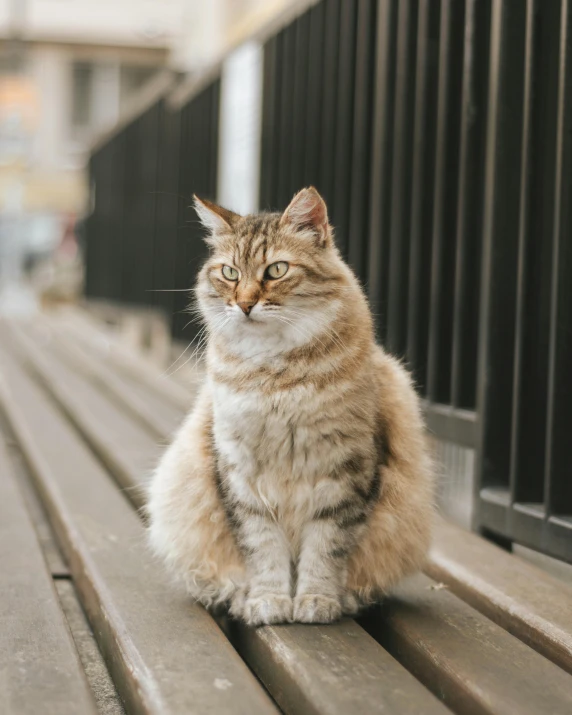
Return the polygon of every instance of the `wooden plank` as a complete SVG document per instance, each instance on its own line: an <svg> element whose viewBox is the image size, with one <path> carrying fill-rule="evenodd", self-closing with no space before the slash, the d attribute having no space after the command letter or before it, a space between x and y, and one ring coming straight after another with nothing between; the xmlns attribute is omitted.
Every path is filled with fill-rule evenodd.
<svg viewBox="0 0 572 715"><path fill-rule="evenodd" d="M570 673L572 673L572 590L558 580L479 537L445 522L440 522L437 528L429 564L426 571L431 577L448 585L454 593L499 625Z"/></svg>
<svg viewBox="0 0 572 715"><path fill-rule="evenodd" d="M273 704L209 615L166 582L146 547L143 527L134 511L117 490L93 455L39 387L25 373L13 356L3 351L0 355L0 365L4 378L0 384L1 399L68 562L80 597L118 690L130 713L237 713L246 715L277 712ZM88 712L78 707L73 713Z"/></svg>
<svg viewBox="0 0 572 715"><path fill-rule="evenodd" d="M160 394L171 403L186 410L191 405L194 395L194 385L190 382L187 388L160 374L157 369L131 350L127 349L113 334L105 330L103 326L86 313L73 308L68 308L57 312L58 320L64 324L74 338L96 354L110 361L118 371L130 378L135 379L155 392Z"/></svg>
<svg viewBox="0 0 572 715"><path fill-rule="evenodd" d="M22 454L15 444L13 446L11 440L6 439L13 471L18 483L26 509L34 527L48 571L55 580L70 578L69 569L63 558L55 540L43 507L31 483ZM0 422L4 422L3 416L0 415Z"/></svg>
<svg viewBox="0 0 572 715"><path fill-rule="evenodd" d="M7 338L25 361L41 379L46 388L88 441L98 456L114 476L120 486L128 492L128 497L138 508L144 504L144 487L161 451L161 446L155 438L125 415L99 390L78 374L66 368L51 352L49 344L45 344L32 329L11 325L6 331Z"/></svg>
<svg viewBox="0 0 572 715"><path fill-rule="evenodd" d="M437 713L446 711L416 680L355 623L347 622L326 627L270 627L256 630L238 627L232 631L237 647L248 663L283 709L294 715L301 713L329 713L336 715L347 713L350 702L355 706L359 695L359 712ZM128 449L120 439L113 446L115 454L108 462L109 467L129 464ZM82 414L73 401L82 402L85 396L77 389L73 389L74 398L67 399L68 415ZM132 466L129 478L134 484L140 479L143 472ZM93 440L97 429L92 425L83 433L88 441Z"/></svg>
<svg viewBox="0 0 572 715"><path fill-rule="evenodd" d="M381 610L369 616L365 626L400 662L452 709L465 715L503 715L507 713L567 715L572 711L572 677L542 656L486 618L445 588L423 575L417 575L401 584Z"/></svg>
<svg viewBox="0 0 572 715"><path fill-rule="evenodd" d="M44 510L34 488L22 455L13 438L7 438L6 442L11 465L30 518L34 527L48 571L52 575L54 587L62 610L93 696L99 715L125 715L124 709L99 649L94 635L88 623L80 603L68 568L64 561ZM0 414L0 426L9 432L4 416Z"/></svg>
<svg viewBox="0 0 572 715"><path fill-rule="evenodd" d="M450 712L445 707L353 621L348 619L337 624L325 626L294 625L267 627L255 630L237 626L235 633L235 645L284 711L293 715L310 714L346 715L350 713L398 713L402 715L430 715Z"/></svg>
<svg viewBox="0 0 572 715"><path fill-rule="evenodd" d="M97 357L83 345L73 340L62 328L48 320L41 325L42 333L62 361L111 395L115 395L120 399L120 403L133 419L152 431L157 436L170 435L179 426L182 411L179 407L172 405L152 392L141 388L136 383L130 382L122 375L113 370L107 362Z"/></svg>
<svg viewBox="0 0 572 715"><path fill-rule="evenodd" d="M68 624L82 664L95 699L98 715L125 715L125 710L105 664L94 635L90 627L80 603L72 581L68 579L55 579L54 584L60 603Z"/></svg>
<svg viewBox="0 0 572 715"><path fill-rule="evenodd" d="M96 709L49 575L31 522L21 498L3 439L0 435L0 711L5 715L35 715L39 713L50 715L71 715L95 713Z"/></svg>

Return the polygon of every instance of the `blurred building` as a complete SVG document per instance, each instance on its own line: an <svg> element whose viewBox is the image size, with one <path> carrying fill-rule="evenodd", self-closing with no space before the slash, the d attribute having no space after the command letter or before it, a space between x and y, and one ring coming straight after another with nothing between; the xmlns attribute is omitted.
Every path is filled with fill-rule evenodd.
<svg viewBox="0 0 572 715"><path fill-rule="evenodd" d="M62 248L76 219L83 217L90 202L85 167L89 148L98 136L113 126L135 98L157 74L165 72L195 74L217 62L285 10L301 0L0 0L0 304L7 287L22 283L17 279L25 266L58 266L57 246L68 263L70 253Z"/></svg>
<svg viewBox="0 0 572 715"><path fill-rule="evenodd" d="M87 149L94 135L115 122L131 96L160 68L167 64L174 36L180 26L182 1L151 2L96 0L0 0L0 201L4 209L36 212L81 210L85 200L85 189L82 171Z"/></svg>
<svg viewBox="0 0 572 715"><path fill-rule="evenodd" d="M86 197L83 169L88 147L95 136L115 123L133 95L158 71L167 67L181 72L195 72L211 64L290 4L288 0L0 0L0 210L22 208L27 211L79 211L84 206Z"/></svg>

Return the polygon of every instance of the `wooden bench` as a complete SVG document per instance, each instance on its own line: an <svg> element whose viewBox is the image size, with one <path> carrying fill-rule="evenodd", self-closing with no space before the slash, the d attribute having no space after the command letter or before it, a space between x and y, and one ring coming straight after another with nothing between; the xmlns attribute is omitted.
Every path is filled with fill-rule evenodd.
<svg viewBox="0 0 572 715"><path fill-rule="evenodd" d="M572 591L541 571L480 538L440 522L427 570L399 587L392 598L357 621L348 619L331 626L292 625L250 629L233 623L217 622L172 585L146 549L140 512L146 480L164 444L192 401L194 392L158 374L158 370L71 310L57 316L43 316L29 324L0 323L0 403L3 413L0 471L9 475L1 484L2 510L2 543L22 544L1 559L2 612L8 610L10 629L0 629L0 679L23 667L28 676L9 680L6 713L39 712L33 703L43 702L43 712L88 713L108 706L139 713L411 713L568 714L572 712ZM100 680L108 677L106 701L83 661L73 629L70 641L60 599L49 582L66 579L84 610L104 660L99 664ZM38 644L27 614L37 609L38 622L49 621L53 639ZM45 686L51 669L61 676L51 690ZM12 654L20 640L26 644L16 665ZM119 698L114 703L108 689L116 687ZM42 507L29 508L36 493ZM50 527L42 522L41 510L45 510ZM24 506L20 493L31 494Z"/></svg>

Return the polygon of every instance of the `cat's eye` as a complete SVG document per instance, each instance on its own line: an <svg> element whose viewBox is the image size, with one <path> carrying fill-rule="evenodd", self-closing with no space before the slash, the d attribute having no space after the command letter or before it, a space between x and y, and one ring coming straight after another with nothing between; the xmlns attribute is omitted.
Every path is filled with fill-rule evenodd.
<svg viewBox="0 0 572 715"><path fill-rule="evenodd" d="M289 268L289 263L282 261L271 264L272 265L268 266L265 273L265 277L271 279L278 279L284 276L287 272Z"/></svg>
<svg viewBox="0 0 572 715"><path fill-rule="evenodd" d="M233 281L237 281L238 277L238 270L232 267L227 265L223 265L222 269L222 273L224 277L228 280Z"/></svg>

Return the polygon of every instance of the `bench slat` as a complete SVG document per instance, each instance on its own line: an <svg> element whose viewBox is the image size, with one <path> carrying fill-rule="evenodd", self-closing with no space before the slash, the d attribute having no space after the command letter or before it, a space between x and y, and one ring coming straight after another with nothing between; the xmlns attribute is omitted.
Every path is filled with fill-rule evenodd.
<svg viewBox="0 0 572 715"><path fill-rule="evenodd" d="M3 437L0 432L0 711L5 715L35 715L42 712L51 715L71 715L95 713L96 709L42 555L36 535L18 489Z"/></svg>
<svg viewBox="0 0 572 715"><path fill-rule="evenodd" d="M479 537L451 524L440 522L436 531L434 543L427 572L434 579L447 583L453 592L491 619L570 673L572 673L572 589L539 569L521 560Z"/></svg>
<svg viewBox="0 0 572 715"><path fill-rule="evenodd" d="M148 431L124 414L96 387L83 377L66 367L52 352L49 345L44 343L35 332L10 325L9 330L12 344L18 349L22 358L33 367L50 393L89 441L93 449L108 468L122 488L127 490L129 498L139 507L144 503L144 486L147 478L157 461L162 448L158 440L151 437Z"/></svg>
<svg viewBox="0 0 572 715"><path fill-rule="evenodd" d="M346 715L350 704L354 707L359 694L359 712L410 713L443 713L448 712L413 676L375 642L364 630L351 620L343 623L325 627L315 626L271 627L254 630L237 626L232 631L236 638L237 648L282 708L293 715L301 713L325 713L333 715ZM109 461L110 468L115 464L131 464L129 481L135 485L143 473L125 452L122 440L118 439L114 445L115 458ZM77 415L83 415L79 403L85 400L86 392L75 385L76 375L68 379L74 386L66 401L66 408L73 420ZM52 376L56 368L36 355L31 358L47 383L55 384ZM88 424L82 416L82 430L88 441L95 438L96 432L93 420ZM86 414L90 412L89 404L83 402Z"/></svg>
<svg viewBox="0 0 572 715"><path fill-rule="evenodd" d="M23 451L67 560L83 604L119 692L132 712L158 713L275 713L275 706L209 615L165 582L157 565L147 552L143 527L136 515L88 449L38 386L24 372L11 355L1 352L0 367L5 378L0 384L0 391L6 412ZM0 344L8 344L1 334Z"/></svg>
<svg viewBox="0 0 572 715"><path fill-rule="evenodd" d="M88 378L97 385L116 397L119 404L128 412L130 417L152 431L157 436L170 434L178 427L182 410L163 401L149 389L132 381L111 368L106 362L97 357L82 344L72 339L64 330L50 326L45 331L46 337L62 361Z"/></svg>
<svg viewBox="0 0 572 715"><path fill-rule="evenodd" d="M95 320L91 316L80 313L75 308L68 308L58 313L58 322L65 326L71 336L103 359L107 360L122 374L130 378L136 379L143 385L181 409L188 409L194 397L195 390L192 384L186 387L166 377L159 376L156 366L151 365L139 355L128 349L108 332Z"/></svg>
<svg viewBox="0 0 572 715"><path fill-rule="evenodd" d="M18 449L10 450L11 464L19 486L26 509L34 527L49 574L55 579L70 579L70 572L54 539L53 534L44 510L29 477L22 454ZM10 438L8 445L14 444Z"/></svg>
<svg viewBox="0 0 572 715"><path fill-rule="evenodd" d="M467 714L505 715L510 712L526 715L537 715L545 712L554 715L565 715L572 712L572 677L426 576L418 575L404 582L382 608L369 617L365 625L375 637L428 687L443 698L445 703L454 710Z"/></svg>
<svg viewBox="0 0 572 715"><path fill-rule="evenodd" d="M266 627L254 631L244 626L234 626L234 640L237 648L285 712L295 715L302 713L340 715L351 713L398 713L402 715L444 715L450 711L422 685L354 621L346 619L340 623L324 626L295 625Z"/></svg>

